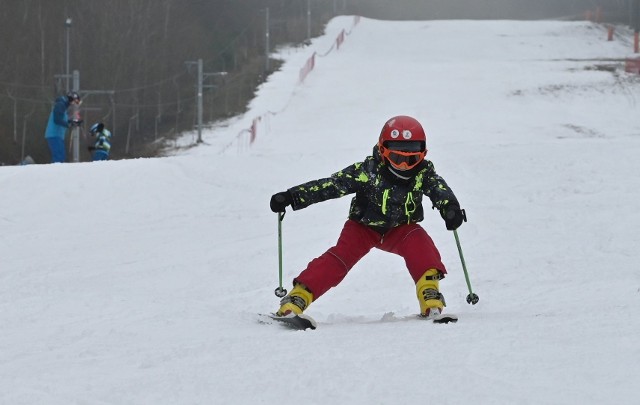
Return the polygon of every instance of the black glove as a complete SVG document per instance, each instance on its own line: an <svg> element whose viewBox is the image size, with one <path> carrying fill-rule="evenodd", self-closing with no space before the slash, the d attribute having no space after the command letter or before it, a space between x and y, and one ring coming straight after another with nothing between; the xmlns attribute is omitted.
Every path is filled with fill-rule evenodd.
<svg viewBox="0 0 640 405"><path fill-rule="evenodd" d="M91 152L96 150L96 147L94 146L88 146L88 150Z"/></svg>
<svg viewBox="0 0 640 405"><path fill-rule="evenodd" d="M466 222L466 214L464 210L460 209L459 205L452 203L445 206L441 211L441 215L444 220L446 225L446 229L451 231L455 230L461 226L463 222Z"/></svg>
<svg viewBox="0 0 640 405"><path fill-rule="evenodd" d="M270 207L272 211L277 213L280 212L285 212L286 207L292 204L293 200L292 195L287 191L283 191L285 192L281 192L274 194L271 198L270 203Z"/></svg>

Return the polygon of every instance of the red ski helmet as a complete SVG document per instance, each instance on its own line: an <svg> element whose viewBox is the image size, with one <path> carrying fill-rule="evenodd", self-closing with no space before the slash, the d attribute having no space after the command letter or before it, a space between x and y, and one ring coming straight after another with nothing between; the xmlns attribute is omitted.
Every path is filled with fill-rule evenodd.
<svg viewBox="0 0 640 405"><path fill-rule="evenodd" d="M426 136L423 128L419 122L414 118L407 116L397 116L388 120L384 125L381 131L378 143L378 150L383 160L394 168L403 171L411 169L415 167L424 160L427 152L426 145Z"/></svg>

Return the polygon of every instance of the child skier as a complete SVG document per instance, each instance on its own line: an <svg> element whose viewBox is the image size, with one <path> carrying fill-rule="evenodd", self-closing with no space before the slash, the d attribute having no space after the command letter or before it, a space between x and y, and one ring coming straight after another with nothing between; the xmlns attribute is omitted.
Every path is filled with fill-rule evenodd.
<svg viewBox="0 0 640 405"><path fill-rule="evenodd" d="M108 160L111 146L110 143L111 136L111 132L105 128L103 123L99 122L91 126L90 131L90 135L97 137L94 145L88 147L89 151L92 152L92 161Z"/></svg>
<svg viewBox="0 0 640 405"><path fill-rule="evenodd" d="M273 212L283 212L289 204L295 212L312 204L354 193L348 217L336 245L312 261L293 281L294 288L281 301L276 315L283 316L292 313L299 315L314 301L341 282L352 267L374 247L403 257L409 272L415 283L422 316L432 319L440 315L445 304L444 296L439 292L439 281L445 277L446 270L438 251L429 235L418 223L423 220L422 196L426 195L442 216L448 230L456 230L466 219L454 194L443 179L435 172L433 162L424 159L427 152L425 131L417 120L408 116L396 116L387 121L384 125L372 154L361 162L355 163L327 178L311 181L275 194L271 198L270 207Z"/></svg>

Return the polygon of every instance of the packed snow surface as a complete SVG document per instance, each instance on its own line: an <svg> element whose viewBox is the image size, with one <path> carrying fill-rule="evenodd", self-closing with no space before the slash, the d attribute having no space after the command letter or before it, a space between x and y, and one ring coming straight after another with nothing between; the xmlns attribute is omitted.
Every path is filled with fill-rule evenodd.
<svg viewBox="0 0 640 405"><path fill-rule="evenodd" d="M640 240L640 153L639 78L623 72L623 58L633 56L629 33L620 29L614 41L606 41L606 27L586 22L458 21L387 22L339 16L307 47L278 50L285 65L261 86L247 113L204 131L200 146L176 149L165 158L0 168L0 403L5 404L473 404L638 404L637 378L640 373L640 273L638 267ZM423 223L441 252L449 274L440 284L450 312L460 315L458 324L438 325L409 317L419 311L413 283L400 257L374 250L354 267L343 283L323 296L306 311L319 325L316 331L290 331L281 326L260 324L258 314L277 310L278 264L277 216L268 209L273 193L335 172L369 155L385 120L400 113L417 117L428 132L428 157L455 192L470 220L458 230L474 293L481 299L474 307L465 302L468 291L453 234L446 230L439 214L426 205ZM308 262L334 244L348 213L349 196L286 214L283 223L283 273L286 289ZM315 69L300 84L298 73L315 51ZM246 130L255 118L257 132L251 144ZM347 34L339 49L332 46L343 28ZM192 142L195 134L188 134L175 145Z"/></svg>

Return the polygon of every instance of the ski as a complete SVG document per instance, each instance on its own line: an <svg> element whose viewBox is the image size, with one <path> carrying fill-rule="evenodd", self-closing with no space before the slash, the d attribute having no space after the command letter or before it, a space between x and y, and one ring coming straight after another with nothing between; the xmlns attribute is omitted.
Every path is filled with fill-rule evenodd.
<svg viewBox="0 0 640 405"><path fill-rule="evenodd" d="M316 329L317 325L316 321L308 315L304 314L297 315L293 313L288 314L283 316L278 316L274 314L266 314L262 316L270 319L277 322L286 327L290 329L297 330ZM270 323L268 322L262 322L265 323Z"/></svg>
<svg viewBox="0 0 640 405"><path fill-rule="evenodd" d="M456 315L450 314L440 314L430 319L431 319L433 323L440 324L456 323L458 321L458 317Z"/></svg>
<svg viewBox="0 0 640 405"><path fill-rule="evenodd" d="M383 322L390 322L405 321L415 319L417 319L423 322L426 321L430 321L437 324L441 324L456 323L458 320L458 316L454 314L447 313L443 313L438 315L432 316L424 316L420 314L397 317L395 315L392 311L388 313L385 313L380 321Z"/></svg>
<svg viewBox="0 0 640 405"><path fill-rule="evenodd" d="M414 319L418 319L422 322L432 321L431 322L440 324L443 323L454 323L458 322L458 315L450 314L442 314L431 316L426 316L418 314L413 315L397 316L392 312L386 312L379 321L374 321L371 323L380 322L392 322L409 321Z"/></svg>

